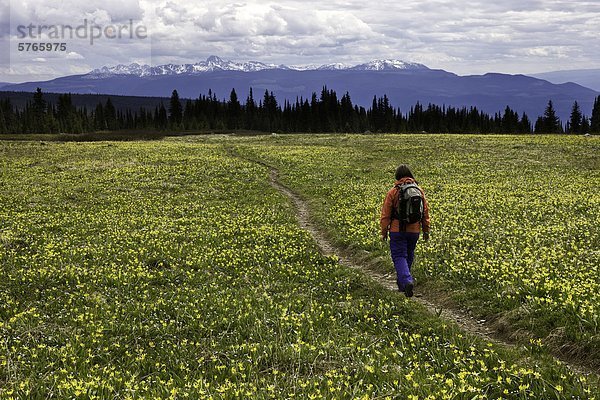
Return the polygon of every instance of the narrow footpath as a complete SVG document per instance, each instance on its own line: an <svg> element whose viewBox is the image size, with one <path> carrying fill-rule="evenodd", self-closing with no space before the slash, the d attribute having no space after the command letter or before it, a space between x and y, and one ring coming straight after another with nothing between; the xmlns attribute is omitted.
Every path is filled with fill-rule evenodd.
<svg viewBox="0 0 600 400"><path fill-rule="evenodd" d="M342 265L361 271L386 288L393 291L397 291L397 286L395 282L395 278L393 274L380 274L364 267L356 263L349 257L344 255L342 250L335 247L321 231L311 222L310 213L307 204L294 192L280 182L278 178L278 171L270 167L269 178L270 185L284 194L291 200L297 211L297 217L300 226L311 234L323 255L336 255ZM453 310L438 306L419 293L415 293L415 295L412 299L426 307L431 313L439 316L443 319L452 321L458 325L464 330L482 337L486 340L508 346L512 346L513 344L503 341L498 338L493 336L493 331L466 314Z"/></svg>

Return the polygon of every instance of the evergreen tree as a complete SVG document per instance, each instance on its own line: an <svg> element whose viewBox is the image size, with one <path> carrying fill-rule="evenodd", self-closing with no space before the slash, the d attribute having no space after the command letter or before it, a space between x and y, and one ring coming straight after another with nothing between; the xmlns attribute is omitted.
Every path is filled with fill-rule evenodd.
<svg viewBox="0 0 600 400"><path fill-rule="evenodd" d="M183 109L179 97L177 90L173 90L170 100L169 111L169 117L168 119L171 126L177 128L181 124L183 116Z"/></svg>
<svg viewBox="0 0 600 400"><path fill-rule="evenodd" d="M72 102L71 94L61 94L58 98L58 103L56 112L56 116L61 132L74 133L82 133L83 131L82 117L77 111Z"/></svg>
<svg viewBox="0 0 600 400"><path fill-rule="evenodd" d="M595 134L596 134L600 133L600 96L599 96L595 99L594 103L591 116L590 123L590 133Z"/></svg>
<svg viewBox="0 0 600 400"><path fill-rule="evenodd" d="M116 130L117 128L117 119L116 110L110 98L108 98L105 104L104 109L104 119L106 123L106 129L111 130Z"/></svg>
<svg viewBox="0 0 600 400"><path fill-rule="evenodd" d="M345 132L358 132L358 127L356 121L355 113L350 96L347 91L342 98L340 104L340 117L343 124L342 129Z"/></svg>
<svg viewBox="0 0 600 400"><path fill-rule="evenodd" d="M239 124L242 110L241 105L238 99L235 89L230 92L230 98L227 104L227 109L228 113L227 118L227 127L231 129L235 129L239 128Z"/></svg>
<svg viewBox="0 0 600 400"><path fill-rule="evenodd" d="M262 105L262 113L263 119L262 124L263 128L261 129L271 132L278 129L277 124L278 105L275 97L273 92L268 93L268 90L265 90Z"/></svg>
<svg viewBox="0 0 600 400"><path fill-rule="evenodd" d="M581 126L583 117L579 106L576 100L573 105L570 117L569 124L568 133L578 134L581 133Z"/></svg>
<svg viewBox="0 0 600 400"><path fill-rule="evenodd" d="M543 118L543 122L542 133L558 133L562 130L560 125L560 121L556 115L553 105L552 100L549 100L548 104L545 110Z"/></svg>
<svg viewBox="0 0 600 400"><path fill-rule="evenodd" d="M0 110L2 110L2 116L0 119L0 124L2 124L2 133L17 133L17 120L15 115L15 111L9 99L7 99L0 101Z"/></svg>
<svg viewBox="0 0 600 400"><path fill-rule="evenodd" d="M4 113L4 106L3 108L1 104L0 107L0 134L3 134L8 133L7 122Z"/></svg>
<svg viewBox="0 0 600 400"><path fill-rule="evenodd" d="M536 134L545 133L544 120L545 119L541 116L539 116L535 122L534 131Z"/></svg>
<svg viewBox="0 0 600 400"><path fill-rule="evenodd" d="M47 117L47 102L44 100L42 90L38 87L33 96L33 102L29 108L26 108L25 117L28 123L28 128L24 130L34 133L43 133L48 132L49 129Z"/></svg>
<svg viewBox="0 0 600 400"><path fill-rule="evenodd" d="M59 127L54 117L54 111L53 106L44 100L42 91L39 87L34 94L32 103L28 104L23 111L17 118L17 122L22 121L22 123L17 123L15 127L17 132L46 133L53 133L58 132Z"/></svg>
<svg viewBox="0 0 600 400"><path fill-rule="evenodd" d="M185 104L183 115L183 119L184 129L199 129L196 125L196 120L194 117L194 108L193 103L192 101L188 99Z"/></svg>
<svg viewBox="0 0 600 400"><path fill-rule="evenodd" d="M101 102L99 102L96 106L95 110L93 114L93 124L94 130L106 130L107 128L106 122L104 114L104 108Z"/></svg>
<svg viewBox="0 0 600 400"><path fill-rule="evenodd" d="M583 134L588 134L590 131L590 123L589 119L585 116L582 118L581 129L580 133Z"/></svg>
<svg viewBox="0 0 600 400"><path fill-rule="evenodd" d="M33 96L33 109L35 114L39 116L40 115L45 114L47 110L47 104L43 97L42 89L38 87L35 92Z"/></svg>
<svg viewBox="0 0 600 400"><path fill-rule="evenodd" d="M246 118L245 121L247 129L256 129L256 104L253 97L253 90L254 89L250 88L248 97L247 97L245 105Z"/></svg>
<svg viewBox="0 0 600 400"><path fill-rule="evenodd" d="M156 121L158 129L166 129L168 126L168 120L167 113L166 109L162 103L161 103L159 108L158 108Z"/></svg>
<svg viewBox="0 0 600 400"><path fill-rule="evenodd" d="M526 113L524 111L521 118L521 119L519 123L519 132L522 133L531 133L532 129L532 126L530 121Z"/></svg>
<svg viewBox="0 0 600 400"><path fill-rule="evenodd" d="M506 106L504 114L501 121L501 129L502 133L518 133L520 129L519 122L519 118L517 113L511 110L509 106Z"/></svg>

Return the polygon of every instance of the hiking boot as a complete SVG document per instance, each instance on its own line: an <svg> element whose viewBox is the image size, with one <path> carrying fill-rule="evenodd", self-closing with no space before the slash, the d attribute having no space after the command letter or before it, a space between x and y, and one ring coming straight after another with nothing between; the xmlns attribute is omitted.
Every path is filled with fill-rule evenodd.
<svg viewBox="0 0 600 400"><path fill-rule="evenodd" d="M413 282L409 282L404 286L404 290L405 296L409 298L413 296L413 290L414 286Z"/></svg>

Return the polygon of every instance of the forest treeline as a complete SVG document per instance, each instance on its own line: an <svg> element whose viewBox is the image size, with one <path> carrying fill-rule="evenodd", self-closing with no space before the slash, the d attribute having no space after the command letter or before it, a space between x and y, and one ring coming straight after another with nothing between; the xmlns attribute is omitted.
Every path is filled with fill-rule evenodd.
<svg viewBox="0 0 600 400"><path fill-rule="evenodd" d="M56 104L46 101L39 87L28 103L21 109L12 105L9 99L0 100L0 133L81 133L125 130L194 131L251 130L270 132L305 132L309 133L330 132L400 132L465 133L571 133L575 134L600 133L600 96L595 100L590 118L584 115L578 103L574 102L569 120L563 124L557 116L552 101L548 102L544 114L533 121L524 113L520 115L508 106L503 112L490 115L474 107L459 108L432 104L425 105L418 103L405 113L391 105L387 96L373 98L372 105L368 108L353 104L348 91L340 99L334 90L323 87L319 96L314 92L310 98L298 98L294 101L285 100L281 105L271 91L265 91L262 97L256 100L251 89L245 101L240 101L233 88L228 99L219 100L212 91L195 99L180 99L175 89L167 105L161 104L153 109L146 108L117 110L109 97L105 102L99 102L94 109L74 105L70 94L60 94Z"/></svg>

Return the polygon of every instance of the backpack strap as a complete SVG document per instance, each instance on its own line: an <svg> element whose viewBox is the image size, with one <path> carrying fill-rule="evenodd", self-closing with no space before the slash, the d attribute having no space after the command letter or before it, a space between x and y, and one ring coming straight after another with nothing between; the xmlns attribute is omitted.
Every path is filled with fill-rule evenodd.
<svg viewBox="0 0 600 400"><path fill-rule="evenodd" d="M395 207L393 203L392 206L392 211L391 218L392 222L394 219L399 219L399 218L397 214L397 208L399 204L401 192L401 188L400 187L401 185L397 184L399 185L394 185L394 187L397 191L397 202Z"/></svg>

